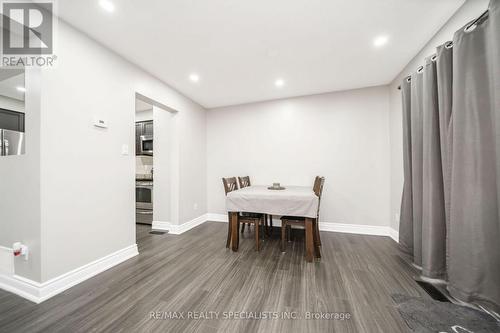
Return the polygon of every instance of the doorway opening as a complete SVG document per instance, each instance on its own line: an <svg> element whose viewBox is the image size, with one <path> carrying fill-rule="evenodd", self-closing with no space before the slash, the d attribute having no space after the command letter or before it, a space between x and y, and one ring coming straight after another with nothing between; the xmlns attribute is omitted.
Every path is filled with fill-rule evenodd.
<svg viewBox="0 0 500 333"><path fill-rule="evenodd" d="M135 174L136 194L136 223L152 225L153 221L153 187L154 181L153 177L154 173L153 158L154 150L153 148L154 128L153 105L136 97L135 102L135 134L136 170Z"/></svg>
<svg viewBox="0 0 500 333"><path fill-rule="evenodd" d="M170 231L172 227L178 224L179 194L179 153L177 123L177 111L136 92L135 105L135 129L136 171L135 175L136 187L136 223L150 225L155 230Z"/></svg>

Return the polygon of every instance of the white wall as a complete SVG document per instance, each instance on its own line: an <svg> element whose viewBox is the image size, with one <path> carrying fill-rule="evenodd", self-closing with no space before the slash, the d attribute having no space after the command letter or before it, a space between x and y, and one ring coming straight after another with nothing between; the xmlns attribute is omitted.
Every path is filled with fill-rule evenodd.
<svg viewBox="0 0 500 333"><path fill-rule="evenodd" d="M8 248L6 247L0 246L0 277L1 275L5 275L12 276L14 273L14 257L12 252L12 248Z"/></svg>
<svg viewBox="0 0 500 333"><path fill-rule="evenodd" d="M173 200L178 192L178 184L175 180L178 176L179 171L178 156L178 144L176 137L177 113L162 109L155 106L153 107L154 125L154 159L153 163L154 167L153 209L153 220L159 222L165 222L179 224L178 217L178 201Z"/></svg>
<svg viewBox="0 0 500 333"><path fill-rule="evenodd" d="M488 7L489 0L468 0L410 62L393 81L390 85L390 123L391 169L391 227L397 230L399 229L399 220L395 217L399 215L403 182L402 127L402 109L401 92L397 88L405 76L414 72L419 66L423 65L426 57L433 55L436 51L436 47L448 41L453 39L454 32L466 25L470 21L476 18L484 12Z"/></svg>
<svg viewBox="0 0 500 333"><path fill-rule="evenodd" d="M208 209L210 213L225 213L222 177L250 175L253 184L268 184L275 183L312 186L315 175L324 175L326 180L321 210L321 220L325 222L385 226L389 224L389 95L387 87L370 88L303 97L208 110L207 149L208 162L207 189Z"/></svg>
<svg viewBox="0 0 500 333"><path fill-rule="evenodd" d="M178 208L178 222L183 223L206 213L206 148L205 144L206 110L89 38L60 21L58 27L57 64L55 68L42 70L40 81L26 75L27 86L36 85L38 89L27 88L27 128L28 132L27 155L3 159L0 163L0 172L10 175L0 188L0 218L1 224L0 245L10 246L14 240L26 241L31 248L30 260L21 267L16 267L16 274L43 282L131 245L135 243L135 157L133 153L135 138L135 104L136 92L178 112L176 117L179 164L178 178L183 190L177 190L177 201L184 204ZM91 125L95 114L109 120L109 129L97 129ZM121 146L128 143L130 152L128 156L121 156ZM36 97L35 91L42 91L37 106L29 100ZM38 107L40 111L30 113Z"/></svg>

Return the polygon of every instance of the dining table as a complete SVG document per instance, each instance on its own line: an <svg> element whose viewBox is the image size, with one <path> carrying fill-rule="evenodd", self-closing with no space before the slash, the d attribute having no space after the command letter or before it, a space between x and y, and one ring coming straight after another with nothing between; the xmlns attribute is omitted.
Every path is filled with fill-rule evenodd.
<svg viewBox="0 0 500 333"><path fill-rule="evenodd" d="M310 186L284 186L277 189L273 187L262 185L252 185L240 189L229 192L226 197L226 209L229 215L231 226L231 249L237 253L239 242L238 221L238 214L243 212L250 213L257 213L266 214L271 216L288 216L305 217L305 222L306 261L311 262L316 258L318 261L320 257L319 251L319 247L314 244L314 232L313 219L317 218L318 212L319 199Z"/></svg>

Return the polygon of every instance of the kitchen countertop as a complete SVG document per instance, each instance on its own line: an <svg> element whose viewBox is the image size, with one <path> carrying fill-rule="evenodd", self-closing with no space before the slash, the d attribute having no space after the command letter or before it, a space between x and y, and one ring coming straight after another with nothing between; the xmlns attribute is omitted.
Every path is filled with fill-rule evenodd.
<svg viewBox="0 0 500 333"><path fill-rule="evenodd" d="M151 174L136 174L136 180L153 180L153 175Z"/></svg>

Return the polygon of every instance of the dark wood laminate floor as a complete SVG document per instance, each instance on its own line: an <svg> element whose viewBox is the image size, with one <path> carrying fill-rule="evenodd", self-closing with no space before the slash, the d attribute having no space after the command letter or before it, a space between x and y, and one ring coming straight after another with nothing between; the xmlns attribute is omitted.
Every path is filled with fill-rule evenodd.
<svg viewBox="0 0 500 333"><path fill-rule="evenodd" d="M281 254L277 229L273 239L266 239L259 254L254 251L253 229L242 236L238 254L225 249L226 224L209 222L180 235L151 235L147 226L137 226L137 238L140 255L37 305L0 289L0 332L247 332L407 332L407 328L393 304L390 294L398 293L428 297L412 279L416 272L399 252L396 243L387 237L368 236L322 232L322 261L318 263L306 263L304 259L304 246L299 234L294 242L288 243L287 254ZM166 312L175 311L188 315L188 311L211 311L219 314L219 319L152 319L149 314L154 311ZM299 319L224 319L224 312L243 312L282 312L302 317ZM309 312L339 312L350 313L350 320L302 319Z"/></svg>

